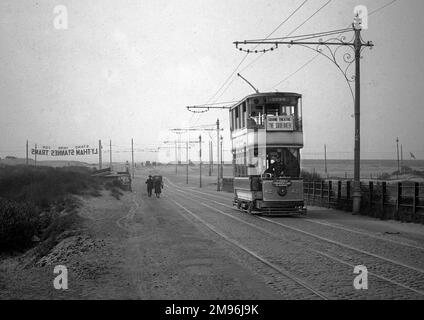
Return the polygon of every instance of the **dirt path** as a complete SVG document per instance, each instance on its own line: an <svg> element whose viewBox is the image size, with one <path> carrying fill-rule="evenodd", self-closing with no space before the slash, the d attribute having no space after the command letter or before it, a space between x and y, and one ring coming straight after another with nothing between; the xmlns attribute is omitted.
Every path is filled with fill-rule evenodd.
<svg viewBox="0 0 424 320"><path fill-rule="evenodd" d="M54 248L50 254L35 262L32 250L21 256L0 260L0 299L274 299L279 297L263 280L236 260L230 257L222 242L216 240L207 231L187 220L178 211L165 197L159 199L146 197L143 174L134 181L133 193L127 193L118 201L105 192L102 197L85 199L79 214L85 219L77 233L67 238ZM56 265L65 265L69 271L68 290L57 290L52 286L55 275L52 271Z"/></svg>
<svg viewBox="0 0 424 320"><path fill-rule="evenodd" d="M0 299L92 299L113 298L120 299L131 298L135 296L136 288L127 280L131 278L126 272L126 249L127 233L116 226L116 221L129 210L128 194L119 201L104 192L102 197L97 198L83 199L83 205L79 214L84 217L81 227L74 235L67 238L60 243L46 256L40 260L34 262L34 249L19 257L4 259L0 263ZM53 272L55 265L65 265L68 270L68 290L56 290L53 286L53 281L56 276Z"/></svg>

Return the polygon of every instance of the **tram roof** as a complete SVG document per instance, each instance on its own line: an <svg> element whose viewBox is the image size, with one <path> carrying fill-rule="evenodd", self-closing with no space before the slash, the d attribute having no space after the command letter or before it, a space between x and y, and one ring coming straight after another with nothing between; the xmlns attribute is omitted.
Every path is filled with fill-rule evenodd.
<svg viewBox="0 0 424 320"><path fill-rule="evenodd" d="M294 97L292 96L300 98L303 96L301 94L290 92L266 92L262 93L258 93L249 95L245 97L238 102L233 105L232 105L230 109L232 109L234 108L244 101L250 98L270 97L288 97L286 96Z"/></svg>

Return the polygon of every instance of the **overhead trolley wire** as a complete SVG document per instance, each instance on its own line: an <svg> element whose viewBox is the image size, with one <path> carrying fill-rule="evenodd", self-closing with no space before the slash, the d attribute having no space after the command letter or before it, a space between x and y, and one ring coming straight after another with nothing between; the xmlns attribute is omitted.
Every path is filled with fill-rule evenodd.
<svg viewBox="0 0 424 320"><path fill-rule="evenodd" d="M221 86L208 102L209 102L214 99L217 95L225 86L231 79L238 70L241 65L246 59L248 56L248 52L242 59L240 62L230 75L224 82ZM310 0L305 0L285 19L265 38L268 38L273 34L280 28L295 14ZM221 92L221 93L214 102L215 102L225 93L229 86L227 86L224 91ZM230 82L230 86L234 80L236 78L232 78L234 79ZM258 44L256 47L260 46Z"/></svg>
<svg viewBox="0 0 424 320"><path fill-rule="evenodd" d="M288 35L290 35L292 34L300 28L305 24L317 14L322 10L328 5L332 2L332 0L328 0L327 2L316 11L301 24L290 32Z"/></svg>
<svg viewBox="0 0 424 320"><path fill-rule="evenodd" d="M393 4L399 0L394 0L390 2L372 11L368 14L369 16L376 13Z"/></svg>
<svg viewBox="0 0 424 320"><path fill-rule="evenodd" d="M328 0L325 4L318 9L310 16L304 21L290 32L288 33L286 37L290 36L296 31L304 25L328 5L332 2L332 0ZM247 66L249 67L255 63L257 61L264 55L265 51L260 56ZM306 1L300 5L290 17L294 15L305 3L306 5ZM233 79L233 80L227 87L221 95L222 96L224 92L228 89L231 84L235 79ZM255 49L261 44L258 44L252 49L254 53ZM270 35L262 41L263 42L267 40L268 39ZM243 70L244 70L248 69L247 68L246 66ZM249 53L250 52L246 53L249 54Z"/></svg>
<svg viewBox="0 0 424 320"><path fill-rule="evenodd" d="M306 63L301 66L294 72L290 75L281 81L276 85L273 86L273 88L283 83L289 79L300 71L312 62L311 60L315 60L320 54L318 52L313 58ZM398 1L399 0L394 0L372 11L367 15L370 16L391 5Z"/></svg>

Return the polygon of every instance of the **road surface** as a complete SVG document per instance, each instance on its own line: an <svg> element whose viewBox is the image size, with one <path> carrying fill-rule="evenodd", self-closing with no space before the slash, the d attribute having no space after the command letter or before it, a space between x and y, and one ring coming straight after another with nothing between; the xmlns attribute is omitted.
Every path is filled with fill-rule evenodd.
<svg viewBox="0 0 424 320"><path fill-rule="evenodd" d="M226 296L226 298L251 297L272 297L286 299L424 299L424 229L422 225L407 224L391 221L382 221L333 210L310 207L307 217L260 217L237 211L232 206L232 194L214 191L213 178L203 177L203 188L199 188L198 176L191 175L187 186L184 171L177 175L169 169L164 173L165 190L160 199L146 197L141 174L135 182L137 213L149 219L156 219L165 225L174 220L175 228L171 234L158 234L154 228L150 232L163 241L173 242L174 236L178 245L172 249L182 254L177 260L193 259L196 270L203 274L213 273L221 285L238 279L238 274L232 272L235 267L243 277L252 277L253 288L243 288L243 293L237 292L240 296ZM365 266L368 272L368 288L360 290L354 288L355 266ZM200 246L198 241L211 243L205 251L195 250ZM169 259L169 251L157 252L158 259ZM195 232L197 241L178 242L183 238L191 238ZM220 298L208 295L197 298ZM231 266L228 271L224 269L226 265Z"/></svg>
<svg viewBox="0 0 424 320"><path fill-rule="evenodd" d="M184 168L180 168L176 176L174 169L169 167L158 170L138 169L133 184L133 192L128 192L118 201L105 191L102 197L84 199L80 214L85 218L79 235L64 240L47 256L35 263L30 252L21 257L6 259L0 262L0 299L18 298L47 299L294 299L424 299L424 225L384 221L323 208L309 207L307 217L259 217L235 210L232 206L232 193L216 192L215 177L203 177L203 187L199 188L198 172L190 168L189 185L186 181ZM149 173L164 175L164 191L160 198L147 196L145 181ZM61 291L53 289L54 265L65 265L69 272L69 290ZM364 266L367 270L367 289L358 290L353 284L359 274L364 285L364 273L354 274L355 266Z"/></svg>

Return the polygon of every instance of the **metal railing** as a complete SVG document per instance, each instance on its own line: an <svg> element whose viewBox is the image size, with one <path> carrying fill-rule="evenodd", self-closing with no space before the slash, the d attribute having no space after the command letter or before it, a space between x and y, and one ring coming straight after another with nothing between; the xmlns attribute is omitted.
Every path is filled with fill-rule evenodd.
<svg viewBox="0 0 424 320"><path fill-rule="evenodd" d="M361 213L371 216L383 219L392 219L402 221L417 222L424 223L424 184L415 182L402 182L397 183L369 181L370 182L361 182L362 199L361 204ZM304 182L304 193L305 201L310 205L341 209L348 211L352 211L352 204L353 182L348 180L328 180L317 182Z"/></svg>

